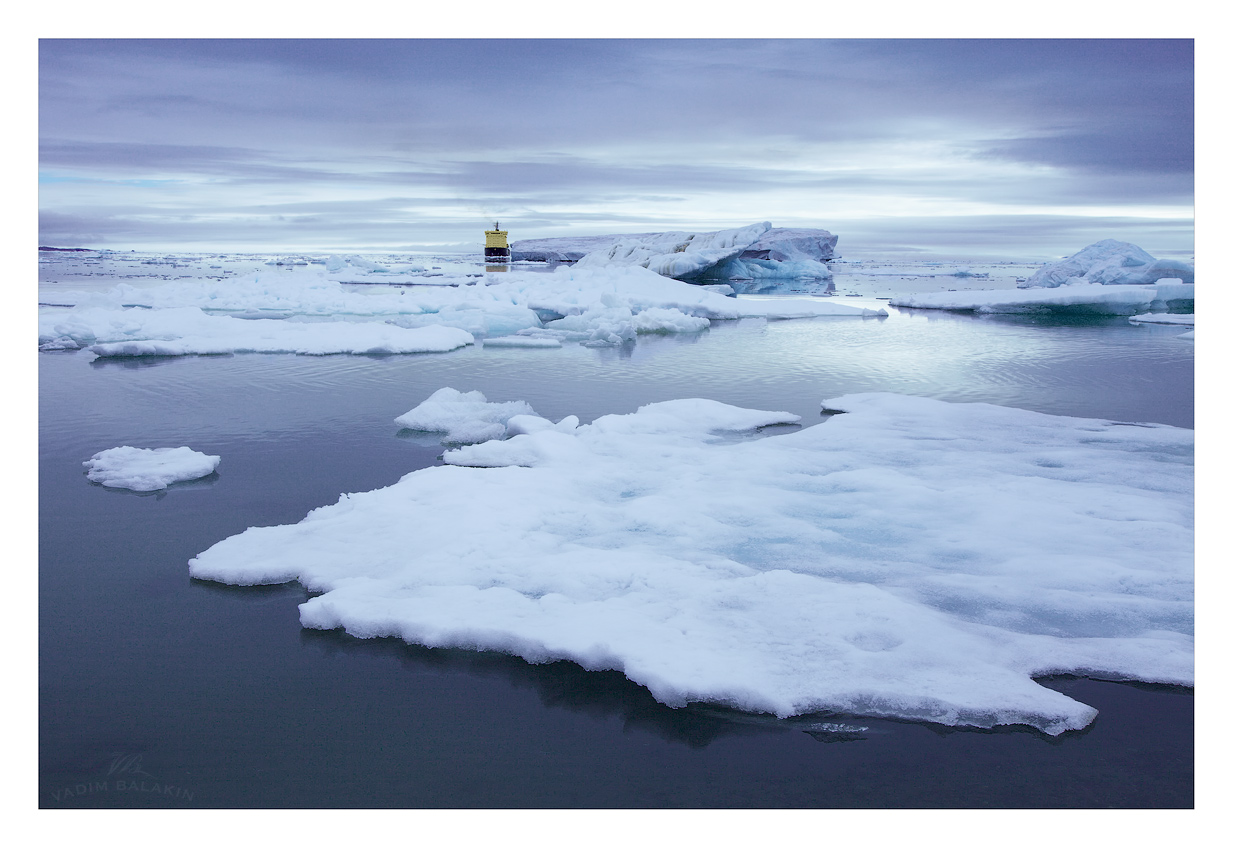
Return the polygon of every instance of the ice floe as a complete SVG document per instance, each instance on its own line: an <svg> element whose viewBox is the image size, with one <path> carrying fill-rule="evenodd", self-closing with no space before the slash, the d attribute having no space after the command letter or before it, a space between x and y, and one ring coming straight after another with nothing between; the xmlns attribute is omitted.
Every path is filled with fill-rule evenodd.
<svg viewBox="0 0 1233 848"><path fill-rule="evenodd" d="M1132 315L1129 319L1131 323L1167 324L1184 325L1193 326L1195 322L1193 314L1148 313Z"/></svg>
<svg viewBox="0 0 1233 848"><path fill-rule="evenodd" d="M1194 283L1193 266L1177 260L1156 259L1137 245L1111 239L1106 239L1087 246L1077 253L1061 261L1044 266L1029 278L1019 284L1020 288L1041 287L1053 287L1076 283L1115 285L1150 285L1162 278L1176 278L1177 282Z"/></svg>
<svg viewBox="0 0 1233 848"><path fill-rule="evenodd" d="M826 399L823 407L844 412L814 426L755 438L756 428L797 422L795 414L742 409L699 398L659 403L583 425L525 414L507 418L507 437L447 451L446 466L422 469L381 490L344 495L293 525L251 528L214 545L189 562L192 577L246 586L298 580L315 595L299 608L302 626L429 645L504 651L537 663L568 658L590 669L618 669L670 706L707 701L782 716L825 711L984 727L1021 722L1053 735L1090 724L1097 711L1032 681L1034 675L1065 673L1193 685L1193 431L1165 426L1062 417L982 404L955 404L888 393Z"/></svg>
<svg viewBox="0 0 1233 848"><path fill-rule="evenodd" d="M375 321L319 321L309 322L207 314L196 306L158 309L76 309L71 316L53 314L40 317L40 345L43 350L86 348L99 357L136 356L170 356L242 353L293 353L305 355L354 354L397 354L446 352L475 342L473 335L461 329L434 325L411 329Z"/></svg>
<svg viewBox="0 0 1233 848"><path fill-rule="evenodd" d="M87 479L105 486L146 492L163 489L174 483L198 479L214 472L222 457L207 455L186 447L146 449L127 446L121 446L97 453L83 464L87 469Z"/></svg>
<svg viewBox="0 0 1233 848"><path fill-rule="evenodd" d="M514 415L535 416L534 410L524 401L500 402L489 402L480 391L463 392L447 387L435 392L427 399L394 421L404 429L445 433L444 442L462 444L502 438L506 435L506 424Z"/></svg>
<svg viewBox="0 0 1233 848"><path fill-rule="evenodd" d="M986 313L1025 313L1048 312L1101 315L1132 315L1148 307L1157 299L1156 288L1152 286L1107 286L1096 284L1072 284L1053 288L954 291L913 294L892 298L890 302L892 306Z"/></svg>
<svg viewBox="0 0 1233 848"><path fill-rule="evenodd" d="M44 350L88 349L101 356L175 355L235 352L358 353L411 353L448 351L482 338L522 336L571 340L592 344L620 344L642 333L692 333L705 329L711 321L756 316L771 318L827 316L876 317L887 313L808 298L781 298L772 303L727 297L717 291L667 278L640 267L558 268L555 272L513 271L483 275L452 272L441 285L354 286L332 279L325 267L306 264L232 278L173 281L139 287L123 283L103 292L59 291L45 295L39 317L39 345Z"/></svg>

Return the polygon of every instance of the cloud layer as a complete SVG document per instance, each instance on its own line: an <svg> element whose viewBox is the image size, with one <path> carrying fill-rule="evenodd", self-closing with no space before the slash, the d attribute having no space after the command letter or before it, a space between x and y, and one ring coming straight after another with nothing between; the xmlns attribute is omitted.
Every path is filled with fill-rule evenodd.
<svg viewBox="0 0 1233 848"><path fill-rule="evenodd" d="M936 234L951 250L1044 256L1078 249L1089 232L1116 238L1128 226L1154 254L1193 253L1194 44L1179 40L949 41L299 40L45 40L40 42L40 239L47 244L170 249L476 249L484 225L499 217L515 237L734 226L765 219L782 226L822 226L869 250L911 248L942 220L957 228Z"/></svg>

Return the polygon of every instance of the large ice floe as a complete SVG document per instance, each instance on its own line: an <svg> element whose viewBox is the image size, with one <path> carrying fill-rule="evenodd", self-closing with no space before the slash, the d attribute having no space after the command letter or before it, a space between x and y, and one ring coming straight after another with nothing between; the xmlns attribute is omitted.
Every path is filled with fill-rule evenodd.
<svg viewBox="0 0 1233 848"><path fill-rule="evenodd" d="M1087 246L1077 253L1059 262L1047 265L1019 284L1019 288L1054 287L1077 283L1109 285L1150 285L1163 278L1173 278L1180 283L1194 284L1194 267L1178 260L1156 259L1137 245L1112 239L1106 239Z"/></svg>
<svg viewBox="0 0 1233 848"><path fill-rule="evenodd" d="M190 561L192 577L243 586L298 581L315 594L299 608L302 626L423 644L508 652L534 662L571 659L588 669L618 669L669 706L705 701L783 717L825 711L982 727L1024 723L1052 735L1089 725L1097 711L1031 679L1055 673L1193 685L1193 431L1165 426L1062 417L984 404L957 404L890 394L862 394L825 400L823 408L842 411L820 424L783 433L796 414L743 409L704 399L670 400L580 426L523 413L504 420L507 437L448 450L444 466L416 470L387 488L343 496L293 525L253 528L219 542ZM485 404L473 396L472 421L485 424ZM435 422L454 430L464 415Z"/></svg>
<svg viewBox="0 0 1233 848"><path fill-rule="evenodd" d="M148 492L163 489L174 483L198 479L214 472L222 457L207 455L186 447L146 449L129 446L122 446L99 452L83 463L87 470L87 479L107 487L124 488L140 492Z"/></svg>
<svg viewBox="0 0 1233 848"><path fill-rule="evenodd" d="M825 262L833 258L837 237L823 229L775 228L767 221L744 227L714 232L670 232L518 241L510 247L514 260L576 261L581 268L635 265L672 278L687 280L753 281L762 279L805 278L828 282L833 277Z"/></svg>
<svg viewBox="0 0 1233 848"><path fill-rule="evenodd" d="M352 285L331 278L326 267L287 267L237 278L172 281L143 287L121 284L106 292L59 292L45 295L39 317L39 341L41 350L88 349L99 356L181 355L239 352L289 352L305 354L445 352L485 338L527 339L523 346L549 346L554 339L597 345L621 344L643 333L691 333L706 329L711 321L756 316L775 318L828 316L869 317L886 313L817 299L742 300L662 276L641 267L558 268L555 272L513 271L485 275L456 272L431 285Z"/></svg>
<svg viewBox="0 0 1233 848"><path fill-rule="evenodd" d="M1149 309L1158 300L1156 286L1107 286L1096 284L1073 284L1054 288L1009 289L932 292L899 296L891 299L891 305L899 307L1006 314L1025 313L1056 313L1102 315L1133 315Z"/></svg>

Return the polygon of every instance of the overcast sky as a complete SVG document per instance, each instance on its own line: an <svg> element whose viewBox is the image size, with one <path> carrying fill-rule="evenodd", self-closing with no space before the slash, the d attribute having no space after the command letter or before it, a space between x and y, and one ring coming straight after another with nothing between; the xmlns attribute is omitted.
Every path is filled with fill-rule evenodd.
<svg viewBox="0 0 1233 848"><path fill-rule="evenodd" d="M1067 254L1103 237L1133 241L1157 256L1191 257L1194 250L1194 63L1192 41L959 40L622 41L618 40L174 41L42 40L39 48L40 244L144 250L335 251L479 250L483 229L498 219L513 239L623 232L724 229L769 219L776 226L821 227L839 235L839 252L849 258L896 252L1037 259Z"/></svg>

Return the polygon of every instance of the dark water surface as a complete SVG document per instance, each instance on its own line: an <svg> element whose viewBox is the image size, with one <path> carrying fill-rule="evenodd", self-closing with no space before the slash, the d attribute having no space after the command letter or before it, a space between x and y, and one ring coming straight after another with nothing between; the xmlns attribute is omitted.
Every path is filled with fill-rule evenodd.
<svg viewBox="0 0 1233 848"><path fill-rule="evenodd" d="M707 397L748 407L796 412L813 423L823 399L858 391L893 391L957 401L984 401L1060 414L1193 426L1193 344L1178 340L1179 327L1133 327L1121 319L1076 322L916 313L881 320L741 321L688 337L646 337L623 349L516 350L471 348L445 355L386 357L241 356L102 361L81 353L40 354L40 806L57 807L1183 807L1193 806L1193 699L1191 690L1062 678L1045 683L1101 710L1087 730L1052 738L1024 728L978 731L842 716L781 721L710 708L667 709L617 673L589 673L566 661L536 666L499 654L429 649L301 629L296 608L306 596L298 585L238 589L188 579L187 560L248 526L290 523L347 492L372 490L437 461L442 448L426 438L399 438L394 419L443 386L482 391L492 400L524 399L547 418L576 414L584 421L674 397ZM97 451L125 444L146 447L185 445L224 458L213 477L144 496L90 484L81 463Z"/></svg>

